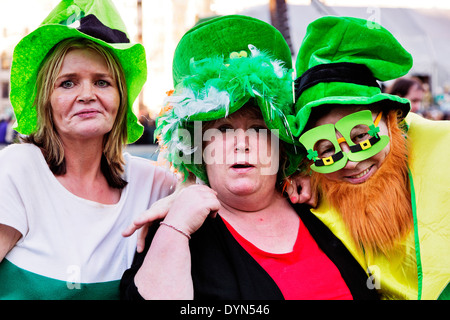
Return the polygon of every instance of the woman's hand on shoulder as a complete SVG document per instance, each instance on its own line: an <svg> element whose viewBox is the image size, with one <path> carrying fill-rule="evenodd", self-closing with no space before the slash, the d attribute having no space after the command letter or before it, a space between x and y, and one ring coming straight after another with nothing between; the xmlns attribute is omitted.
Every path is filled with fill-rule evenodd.
<svg viewBox="0 0 450 320"><path fill-rule="evenodd" d="M143 252L145 245L145 239L149 228L153 222L159 220L164 219L173 203L178 193L174 193L153 203L149 209L145 211L136 218L133 221L122 233L122 236L127 237L131 236L135 232L139 230L137 238L137 252Z"/></svg>
<svg viewBox="0 0 450 320"><path fill-rule="evenodd" d="M164 219L172 205L174 200L181 190L191 185L195 184L195 177L191 172L184 182L178 184L174 193L171 194L154 202L151 207L138 216L122 233L122 236L127 237L131 236L135 232L139 230L137 238L137 252L143 252L145 245L145 239L149 228L153 223L155 221Z"/></svg>
<svg viewBox="0 0 450 320"><path fill-rule="evenodd" d="M219 203L216 197L216 192L206 186L187 183L178 189L172 194L155 202L151 207L140 215L122 232L122 236L128 237L138 230L139 230L137 238L137 252L143 252L145 245L145 239L149 228L153 223L154 221L163 220L172 208L174 212L187 212L186 210L190 207L194 207L194 211L200 211L200 214L206 213L207 207L216 208L215 210L217 213ZM212 216L216 215L213 209ZM175 214L172 213L172 219ZM186 230L191 234L190 230ZM202 224L206 217L201 222ZM196 223L194 223L194 229ZM183 192L185 190L188 192Z"/></svg>
<svg viewBox="0 0 450 320"><path fill-rule="evenodd" d="M190 235L191 234L198 230L208 216L215 217L220 207L220 203L217 197L217 192L205 185L200 185L196 184L187 187L180 191L169 210L164 222L177 227Z"/></svg>

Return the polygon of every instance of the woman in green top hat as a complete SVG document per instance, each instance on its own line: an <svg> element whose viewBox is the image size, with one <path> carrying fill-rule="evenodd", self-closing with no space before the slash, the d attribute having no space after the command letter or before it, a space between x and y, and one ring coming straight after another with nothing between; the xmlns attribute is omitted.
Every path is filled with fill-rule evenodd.
<svg viewBox="0 0 450 320"><path fill-rule="evenodd" d="M398 78L406 74L412 66L412 57L385 28L374 22L348 17L323 17L310 24L297 57L297 68L295 116L287 116L295 134L307 152L308 167L312 173L312 189L319 193L318 206L312 211L346 246L366 271L371 274L374 286L385 299L432 299L449 297L450 264L449 243L450 214L447 203L450 195L448 185L449 169L448 158L449 122L431 122L409 112L410 104L408 100L381 92L378 82Z"/></svg>
<svg viewBox="0 0 450 320"><path fill-rule="evenodd" d="M60 3L36 30L27 35L15 48L11 73L11 100L17 120L16 130L26 136L23 143L10 146L0 152L0 299L118 299L118 283L124 270L130 266L136 247L136 238L122 238L121 233L134 217L150 207L153 202L169 194L176 183L173 175L143 159L123 153L123 146L138 139L143 130L132 111L132 106L146 79L146 59L143 45L130 43L124 25L113 4L107 0L88 1L68 0Z"/></svg>
<svg viewBox="0 0 450 320"><path fill-rule="evenodd" d="M181 191L163 220L152 225L147 237L146 250L136 255L133 265L124 275L121 286L124 299L364 299L376 298L376 293L367 288L367 276L341 243L302 205L291 206L282 189L284 179L295 171L302 157L296 150L292 134L287 122L287 116L292 114L291 52L280 32L270 25L254 18L233 15L215 18L194 27L183 36L176 49L173 63L174 93L166 99L172 108L159 118L158 130L166 149L166 157L181 171L191 171L207 185L190 186Z"/></svg>

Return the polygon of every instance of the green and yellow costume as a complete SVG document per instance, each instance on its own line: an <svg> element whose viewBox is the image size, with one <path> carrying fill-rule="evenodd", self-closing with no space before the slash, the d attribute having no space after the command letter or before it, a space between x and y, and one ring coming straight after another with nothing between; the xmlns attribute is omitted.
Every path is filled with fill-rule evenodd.
<svg viewBox="0 0 450 320"><path fill-rule="evenodd" d="M357 248L337 209L330 206L326 199L322 199L318 207L312 210L348 248L365 270L372 275L373 283L367 284L377 289L385 299L450 299L449 282L450 278L450 191L448 184L450 169L448 165L450 133L450 122L427 120L409 112L409 100L382 93L377 82L394 79L402 76L408 72L412 65L412 57L389 32L377 23L355 18L341 17L323 17L310 24L297 58L296 69L297 73L295 115L287 117L295 135L299 137L303 134L313 108L333 106L377 106L384 110L400 110L407 124L406 136L409 141L408 159L409 177L414 223L414 228L410 233L394 250L388 257L381 253L370 255Z"/></svg>

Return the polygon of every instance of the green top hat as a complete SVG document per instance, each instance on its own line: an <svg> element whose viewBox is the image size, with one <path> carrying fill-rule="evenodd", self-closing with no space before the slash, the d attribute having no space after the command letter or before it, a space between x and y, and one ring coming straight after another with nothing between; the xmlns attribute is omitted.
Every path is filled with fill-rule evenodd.
<svg viewBox="0 0 450 320"><path fill-rule="evenodd" d="M39 27L21 40L14 50L11 72L11 101L17 120L17 131L26 135L33 133L37 130L37 113L34 103L36 94L35 89L36 78L41 64L50 50L61 41L68 38L87 38L109 49L118 59L124 71L128 95L127 127L129 144L135 141L142 135L143 128L138 122L136 117L132 110L133 103L140 92L146 80L147 72L145 50L141 44L131 44L127 35L125 26L114 5L110 0L63 0L57 5Z"/></svg>
<svg viewBox="0 0 450 320"><path fill-rule="evenodd" d="M157 132L167 149L166 156L176 167L186 173L186 168L207 183L206 172L201 164L193 164L192 158L186 156L202 148L191 141L179 141L178 129L192 129L193 121L208 121L223 118L239 109L253 97L260 108L264 119L269 129L278 131L279 138L291 144L295 143L286 116L293 113L292 74L292 59L290 49L280 32L269 24L251 17L236 15L230 15L212 19L195 26L182 37L175 51L173 62L174 93L165 100L173 108L158 118ZM285 173L289 175L297 168L296 150L290 150L289 155L291 165Z"/></svg>
<svg viewBox="0 0 450 320"><path fill-rule="evenodd" d="M356 18L327 16L318 19L309 25L304 39L297 57L296 66L297 78L295 86L295 93L296 99L295 108L296 116L287 116L295 137L303 132L309 118L312 108L329 105L380 105L385 109L400 109L404 117L409 112L410 104L408 100L400 97L382 93L376 80L385 81L397 78L406 74L412 66L412 57L388 31L380 25L374 22Z"/></svg>

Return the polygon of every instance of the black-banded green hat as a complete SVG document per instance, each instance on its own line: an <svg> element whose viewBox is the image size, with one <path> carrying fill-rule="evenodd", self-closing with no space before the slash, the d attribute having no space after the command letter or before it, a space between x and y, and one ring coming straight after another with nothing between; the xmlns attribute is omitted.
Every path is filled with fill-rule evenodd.
<svg viewBox="0 0 450 320"><path fill-rule="evenodd" d="M124 71L128 96L127 127L129 144L135 141L142 135L143 129L132 109L133 103L139 94L146 80L147 74L146 58L144 47L140 44L131 44L125 26L114 4L109 0L62 0L51 12L38 28L23 38L14 49L11 71L11 93L10 97L17 121L16 130L26 136L37 131L37 111L34 104L36 92L35 87L37 74L44 59L54 46L63 40L70 38L87 38L110 50L118 59Z"/></svg>
<svg viewBox="0 0 450 320"><path fill-rule="evenodd" d="M165 100L171 108L165 114L158 118L157 133L165 146L168 160L185 173L185 168L207 183L206 171L201 165L188 159L187 155L201 151L201 146L197 146L191 141L180 141L178 129L191 129L194 121L209 121L223 118L239 109L252 98L258 105L268 128L289 145L296 143L287 122L287 115L293 115L293 99L292 56L288 45L280 32L268 23L251 17L239 15L229 15L211 19L197 25L184 34L176 48L173 61L174 93ZM295 150L288 154L291 164L286 172L288 176L297 168Z"/></svg>
<svg viewBox="0 0 450 320"><path fill-rule="evenodd" d="M404 118L409 111L410 105L409 100L396 96L382 93L378 81L385 81L401 77L407 73L412 66L412 57L401 45L390 32L376 22L350 17L340 17L328 16L317 19L309 25L297 57L296 66L297 79L295 86L295 116L287 116L295 135L299 136L304 130L313 108L340 105L379 105L383 110L400 109Z"/></svg>

